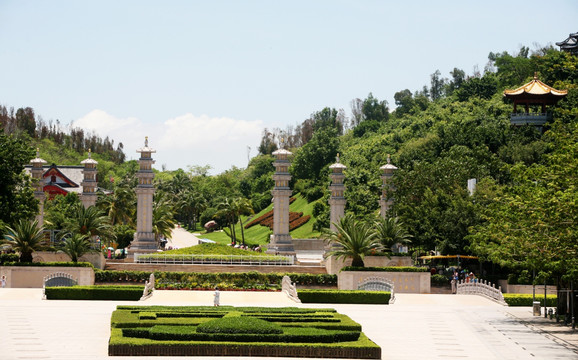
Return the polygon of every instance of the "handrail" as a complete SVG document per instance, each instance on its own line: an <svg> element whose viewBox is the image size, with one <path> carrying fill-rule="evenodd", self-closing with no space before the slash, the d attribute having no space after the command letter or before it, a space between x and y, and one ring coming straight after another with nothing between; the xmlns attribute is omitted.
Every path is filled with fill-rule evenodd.
<svg viewBox="0 0 578 360"><path fill-rule="evenodd" d="M224 255L174 254L169 255L157 254L153 256L147 256L148 254L140 254L138 253L134 255L134 263L159 264L209 264L232 265L262 265L283 266L294 265L294 257L277 255L278 259L272 259L266 256L228 255Z"/></svg>
<svg viewBox="0 0 578 360"><path fill-rule="evenodd" d="M507 306L507 304L504 299L501 289L501 285L497 288L491 283L485 280L465 282L465 280L460 280L462 281L458 281L456 294L461 295L480 295L488 298L502 305Z"/></svg>

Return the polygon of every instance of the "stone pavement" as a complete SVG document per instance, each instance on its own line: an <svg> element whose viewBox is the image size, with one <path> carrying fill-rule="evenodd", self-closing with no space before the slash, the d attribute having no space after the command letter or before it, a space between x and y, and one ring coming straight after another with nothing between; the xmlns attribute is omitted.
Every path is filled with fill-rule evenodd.
<svg viewBox="0 0 578 360"><path fill-rule="evenodd" d="M370 338L381 346L383 359L441 359L452 358L475 359L578 359L578 348L576 344L578 332L532 317L530 308L511 308L500 306L484 298L472 295L438 295L398 294L396 304L388 305L294 304L283 293L243 292L221 291L221 302L225 305L331 307L361 323L364 331ZM41 300L41 289L0 289L0 360L27 359L107 359L107 344L110 332L110 315L118 304L137 304L133 302L101 301L53 301ZM212 305L212 291L158 291L154 296L141 304ZM138 357L139 360L182 359L181 357ZM219 357L214 359L237 359L232 357ZM127 357L115 357L115 359L135 359ZM259 358L265 360L282 358Z"/></svg>

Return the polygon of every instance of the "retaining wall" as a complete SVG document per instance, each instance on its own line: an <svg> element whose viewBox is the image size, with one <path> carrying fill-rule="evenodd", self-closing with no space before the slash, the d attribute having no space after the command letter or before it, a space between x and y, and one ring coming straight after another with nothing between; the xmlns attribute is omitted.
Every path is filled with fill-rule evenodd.
<svg viewBox="0 0 578 360"><path fill-rule="evenodd" d="M89 267L68 267L28 266L0 266L0 276L5 275L7 280L6 288L43 288L43 278L56 272L61 272L69 274L78 282L78 285L94 285L95 278L93 269Z"/></svg>
<svg viewBox="0 0 578 360"><path fill-rule="evenodd" d="M341 271L338 276L338 290L357 290L359 284L369 277L381 277L393 282L395 286L394 289L395 293L415 293L428 294L431 292L430 285L431 274L428 272L390 272L368 271Z"/></svg>

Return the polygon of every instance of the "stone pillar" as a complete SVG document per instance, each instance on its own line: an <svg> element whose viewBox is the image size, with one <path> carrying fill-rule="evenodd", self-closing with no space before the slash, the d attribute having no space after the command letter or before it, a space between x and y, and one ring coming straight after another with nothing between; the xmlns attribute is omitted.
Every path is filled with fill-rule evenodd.
<svg viewBox="0 0 578 360"><path fill-rule="evenodd" d="M44 173L43 164L47 162L39 157L39 149L37 148L36 154L36 158L32 159L31 162L32 166L31 173L33 179L32 183L34 188L34 196L39 202L39 211L36 217L37 222L39 227L43 226L44 210L44 203L46 196L43 189L45 184L44 185L43 176Z"/></svg>
<svg viewBox="0 0 578 360"><path fill-rule="evenodd" d="M97 170L96 165L99 163L91 158L91 151L89 148L88 154L88 158L80 162L84 165L84 169L82 171L84 177L82 183L83 191L81 197L81 201L84 207L87 208L96 204L97 196L96 192L97 186Z"/></svg>
<svg viewBox="0 0 578 360"><path fill-rule="evenodd" d="M398 168L391 163L391 159L389 153L387 159L387 164L381 167L382 173L381 180L382 178L382 194L379 201L380 207L380 213L381 217L385 218L387 213L391 207L393 203L393 193L395 190L395 188L391 182L395 172Z"/></svg>
<svg viewBox="0 0 578 360"><path fill-rule="evenodd" d="M292 153L284 149L280 149L272 153L276 159L273 164L276 169L276 171L272 177L275 182L275 186L272 192L274 206L273 211L273 234L267 252L270 253L277 253L281 255L295 255L295 251L289 231L289 200L292 192L288 185L291 178L289 171L290 162L289 157Z"/></svg>
<svg viewBox="0 0 578 360"><path fill-rule="evenodd" d="M130 250L130 255L137 253L149 253L156 252L157 246L152 224L153 214L153 197L155 190L153 184L154 174L152 170L152 166L155 162L150 155L156 151L148 147L148 136L145 139L145 145L142 149L137 150L141 155L138 161L139 165L139 170L136 175L138 179L138 184L136 189L137 199L137 222L136 231Z"/></svg>
<svg viewBox="0 0 578 360"><path fill-rule="evenodd" d="M331 174L330 173L331 183L329 187L330 195L329 201L330 209L330 231L337 231L335 224L339 224L340 219L344 216L346 201L344 194L345 190L343 170L347 167L340 163L339 154L337 154L336 163L330 166Z"/></svg>

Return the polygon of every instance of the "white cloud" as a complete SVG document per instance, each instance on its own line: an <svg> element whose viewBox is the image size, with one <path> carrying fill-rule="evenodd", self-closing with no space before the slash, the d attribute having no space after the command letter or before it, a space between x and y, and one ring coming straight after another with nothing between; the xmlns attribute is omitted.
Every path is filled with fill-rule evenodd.
<svg viewBox="0 0 578 360"><path fill-rule="evenodd" d="M262 121L249 121L223 117L211 117L206 115L196 116L189 113L155 124L147 124L134 117L124 118L118 118L101 110L96 109L76 121L75 126L94 131L102 137L108 136L117 143L122 142L128 160L137 158L136 149L142 147L145 136L149 136L149 145L157 151L153 157L156 161L158 170L164 165L170 170L181 168L186 169L188 165L211 165L213 174L219 173L233 166L242 167L247 166L247 147L256 148L260 140L262 129ZM250 153L255 154L255 150Z"/></svg>

